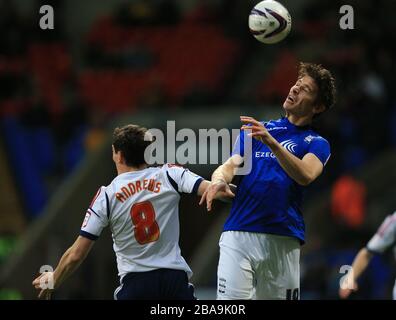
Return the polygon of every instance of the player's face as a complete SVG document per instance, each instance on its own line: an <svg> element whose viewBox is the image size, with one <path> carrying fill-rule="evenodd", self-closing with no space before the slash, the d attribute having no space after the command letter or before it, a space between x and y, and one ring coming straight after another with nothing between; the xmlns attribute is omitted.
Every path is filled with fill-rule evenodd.
<svg viewBox="0 0 396 320"><path fill-rule="evenodd" d="M283 107L288 114L293 114L299 116L306 116L310 114L310 113L314 114L316 96L317 98L318 88L313 78L307 75L305 75L297 80L295 84L290 90L289 94L283 104Z"/></svg>

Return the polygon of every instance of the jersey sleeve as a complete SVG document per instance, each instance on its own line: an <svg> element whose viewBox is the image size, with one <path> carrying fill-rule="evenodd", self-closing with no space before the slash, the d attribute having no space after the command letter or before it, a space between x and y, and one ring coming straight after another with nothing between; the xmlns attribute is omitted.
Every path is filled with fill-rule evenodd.
<svg viewBox="0 0 396 320"><path fill-rule="evenodd" d="M187 169L180 166L175 165L167 164L166 172L169 180L175 190L181 193L196 193L200 184L203 180L203 178Z"/></svg>
<svg viewBox="0 0 396 320"><path fill-rule="evenodd" d="M388 216L381 225L376 233L367 244L367 250L374 253L382 253L388 248L394 244L396 240L396 212L392 215Z"/></svg>
<svg viewBox="0 0 396 320"><path fill-rule="evenodd" d="M322 163L324 167L327 163L329 159L331 154L330 149L330 145L327 140L321 137L316 137L310 142L308 150L307 154L308 153L313 153Z"/></svg>
<svg viewBox="0 0 396 320"><path fill-rule="evenodd" d="M80 230L80 235L87 238L91 240L96 240L100 235L104 227L108 225L109 202L105 187L101 187L96 194L86 212L86 214Z"/></svg>
<svg viewBox="0 0 396 320"><path fill-rule="evenodd" d="M237 154L244 158L245 154L245 141L247 141L247 143L251 142L253 147L256 143L261 143L254 139L248 136L249 131L248 133L246 130L240 130L240 132L236 140L235 141L231 154L231 156ZM247 125L250 126L250 124Z"/></svg>

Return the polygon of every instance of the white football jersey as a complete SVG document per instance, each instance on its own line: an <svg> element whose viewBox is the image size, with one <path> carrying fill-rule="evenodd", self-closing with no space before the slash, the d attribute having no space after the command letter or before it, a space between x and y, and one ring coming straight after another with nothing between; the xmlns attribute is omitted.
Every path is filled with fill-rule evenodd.
<svg viewBox="0 0 396 320"><path fill-rule="evenodd" d="M114 243L113 247L116 255L119 274L121 278L129 272L142 272L162 268L185 270L190 278L193 273L182 256L179 246L179 201L181 193L192 193L197 191L202 178L186 169L175 165L166 164L161 167L153 167L138 171L120 174L106 187L101 187L98 191L87 211L79 234L92 240L96 240L105 226L110 226Z"/></svg>
<svg viewBox="0 0 396 320"><path fill-rule="evenodd" d="M383 253L386 249L395 244L396 236L396 211L391 215L387 216L383 223L381 225L376 233L367 244L367 250L377 253Z"/></svg>

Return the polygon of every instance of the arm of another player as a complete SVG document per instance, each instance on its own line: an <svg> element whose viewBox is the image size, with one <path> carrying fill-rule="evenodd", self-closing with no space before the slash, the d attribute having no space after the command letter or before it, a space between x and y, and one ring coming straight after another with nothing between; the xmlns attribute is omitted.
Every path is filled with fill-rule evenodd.
<svg viewBox="0 0 396 320"><path fill-rule="evenodd" d="M350 294L358 289L357 282L358 279L361 275L366 269L370 262L373 256L374 255L365 248L362 248L357 255L354 260L352 264L352 269L348 273L344 280L344 284L339 290L339 294L340 298L344 299L348 298ZM349 284L351 284L350 287L345 287Z"/></svg>
<svg viewBox="0 0 396 320"><path fill-rule="evenodd" d="M79 236L71 247L65 252L60 260L58 265L54 271L55 272L47 272L43 273L32 282L33 286L38 290L40 290L38 297L43 298L49 299L53 290L58 288L64 281L64 280L74 272L84 260L95 242L85 237ZM47 289L42 289L41 286L42 283L50 283L50 281L53 281L53 289L45 288Z"/></svg>
<svg viewBox="0 0 396 320"><path fill-rule="evenodd" d="M352 272L344 278L348 281L346 284L355 284L357 280L366 269L372 258L374 254L378 253L379 254L383 253L386 250L393 245L396 239L396 212L391 215L387 216L377 231L375 235L371 238L366 247L360 250L357 256L356 256L352 265ZM345 298L349 296L352 290L343 290L340 288L339 294L341 298ZM351 286L355 291L358 286L352 285Z"/></svg>
<svg viewBox="0 0 396 320"><path fill-rule="evenodd" d="M229 189L228 187L225 191L219 191L215 194L214 199L219 200L223 202L230 203L233 197L234 198L235 197L235 193L237 188L237 186L233 184L228 184ZM210 186L211 185L211 181L205 180L203 180L200 185L198 189L197 194L198 196L202 196L205 192ZM201 200L200 203L201 205Z"/></svg>
<svg viewBox="0 0 396 320"><path fill-rule="evenodd" d="M257 139L268 146L276 157L279 163L289 176L299 184L304 186L308 185L316 179L323 171L323 163L312 153L308 153L301 159L295 156L284 148L274 139L263 125L258 121L251 117L241 116L241 121L246 124L251 124L251 126L242 126L242 130L253 130L249 135Z"/></svg>
<svg viewBox="0 0 396 320"><path fill-rule="evenodd" d="M202 195L201 199L199 203L200 205L206 202L208 211L211 211L212 201L214 200L220 191L222 195L228 197L233 197L234 193L231 191L229 183L230 183L235 175L236 170L243 161L243 159L240 155L236 154L227 160L224 164L220 166L213 172L211 182L204 191Z"/></svg>

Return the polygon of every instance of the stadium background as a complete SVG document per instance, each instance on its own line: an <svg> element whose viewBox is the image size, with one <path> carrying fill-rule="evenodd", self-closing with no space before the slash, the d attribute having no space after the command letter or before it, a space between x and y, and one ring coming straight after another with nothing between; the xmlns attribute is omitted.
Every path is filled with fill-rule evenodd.
<svg viewBox="0 0 396 320"><path fill-rule="evenodd" d="M291 34L281 43L270 46L260 44L248 33L247 18L250 10L257 1L227 0L138 0L134 1L116 0L19 1L1 0L0 6L0 299L33 299L36 295L30 283L42 265L55 265L63 252L77 236L86 208L98 187L109 184L115 173L111 158L110 140L112 129L118 124L135 123L152 128L165 128L166 120L176 120L176 130L183 128L238 128L241 113L265 119L282 116L281 103L295 79L297 61L320 62L335 73L339 93L337 106L317 121L316 127L332 144L332 156L323 175L310 188L304 212L307 228L307 242L302 251L301 299L337 299L340 266L350 263L360 247L364 246L384 218L396 209L396 151L396 119L394 46L396 23L392 16L396 5L393 1L341 1L287 0L281 1L289 10L293 19ZM195 274L193 278L200 299L214 299L218 250L217 243L228 205L218 204L211 215L196 205L199 199L188 195L181 201L181 249ZM81 268L53 296L58 299L111 299L118 282L110 235L106 230ZM360 283L360 291L351 299L390 299L395 275L395 264L391 249L386 255L375 257ZM39 7L45 4L53 6L55 13L55 30L39 29ZM354 30L341 30L339 9L344 3L354 7ZM208 178L216 165L192 165L187 167Z"/></svg>

